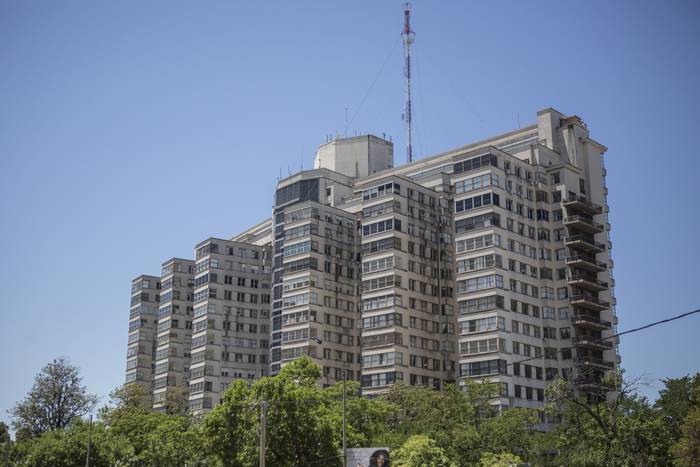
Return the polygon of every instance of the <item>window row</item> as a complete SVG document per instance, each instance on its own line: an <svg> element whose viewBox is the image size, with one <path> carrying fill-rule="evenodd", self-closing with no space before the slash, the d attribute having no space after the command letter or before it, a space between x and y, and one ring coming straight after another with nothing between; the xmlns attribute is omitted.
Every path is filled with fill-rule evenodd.
<svg viewBox="0 0 700 467"><path fill-rule="evenodd" d="M486 174L483 175L455 182L455 192L460 193L467 192L479 189L493 185L494 186L499 186L499 178L497 174Z"/></svg>
<svg viewBox="0 0 700 467"><path fill-rule="evenodd" d="M495 193L484 193L486 194L475 196L475 197L459 200L455 202L455 212L457 213L474 209L481 207L492 205L499 206L500 204L499 199L499 195Z"/></svg>

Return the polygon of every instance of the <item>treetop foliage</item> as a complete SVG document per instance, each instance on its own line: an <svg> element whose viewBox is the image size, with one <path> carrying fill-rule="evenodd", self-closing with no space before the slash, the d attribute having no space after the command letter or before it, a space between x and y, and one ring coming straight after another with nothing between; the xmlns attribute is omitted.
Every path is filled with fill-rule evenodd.
<svg viewBox="0 0 700 467"><path fill-rule="evenodd" d="M136 384L116 389L92 426L91 466L190 466L251 467L259 465L261 421L264 411L267 422L266 462L275 466L342 466L342 400L345 393L347 447L385 446L391 449L392 465L399 467L505 466L528 462L532 465L602 465L617 466L696 465L700 454L700 375L667 380L655 405L635 393L637 381L615 374L606 382L614 391L604 400L583 399L566 380L557 380L547 389L548 412L562 418L548 434L541 431L540 414L535 410L515 408L497 411L491 401L499 394L499 386L483 381L470 382L460 388L449 385L439 392L428 387L396 385L380 398L363 398L358 381L340 382L326 388L319 388L320 370L309 358L301 358L286 365L277 376L264 378L251 383L236 379L225 392L221 403L203 417L193 418L185 415L185 394L174 392L163 413L153 412L149 393ZM15 411L15 425L26 429L12 446L11 466L84 466L90 427L79 414L95 403L81 384L77 370L64 360L58 360L43 369L25 402L55 408L58 403L52 396L73 393L85 396L69 415L48 429L34 430L23 412ZM44 389L49 387L59 387L55 394Z"/></svg>

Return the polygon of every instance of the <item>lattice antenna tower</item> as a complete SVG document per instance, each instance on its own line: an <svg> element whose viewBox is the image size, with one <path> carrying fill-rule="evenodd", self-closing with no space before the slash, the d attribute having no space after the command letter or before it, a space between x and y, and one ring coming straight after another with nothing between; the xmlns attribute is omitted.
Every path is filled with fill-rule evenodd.
<svg viewBox="0 0 700 467"><path fill-rule="evenodd" d="M404 27L402 33L403 38L404 54L405 61L404 66L405 88L406 101L404 110L403 119L406 125L407 139L406 143L407 161L410 164L413 160L412 135L412 111L411 88L411 47L415 38L415 33L411 28L410 22L411 8L410 3L404 3Z"/></svg>

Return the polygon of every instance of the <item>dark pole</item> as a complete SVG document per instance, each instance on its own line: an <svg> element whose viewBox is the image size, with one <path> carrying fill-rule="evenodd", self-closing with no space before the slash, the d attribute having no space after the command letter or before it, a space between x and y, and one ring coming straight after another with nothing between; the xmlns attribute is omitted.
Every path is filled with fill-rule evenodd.
<svg viewBox="0 0 700 467"><path fill-rule="evenodd" d="M92 415L90 415L89 422L89 432L87 448L85 467L89 467L90 463L91 440L92 432Z"/></svg>
<svg viewBox="0 0 700 467"><path fill-rule="evenodd" d="M11 440L8 439L8 440L5 447L4 458L4 465L5 467L9 467L10 454Z"/></svg>
<svg viewBox="0 0 700 467"><path fill-rule="evenodd" d="M261 403L261 422L260 445L260 467L265 467L266 447L266 436L267 414L267 403L263 400Z"/></svg>
<svg viewBox="0 0 700 467"><path fill-rule="evenodd" d="M346 392L347 372L346 368L345 373L343 380L342 389L342 438L343 460L343 467L347 467L346 442Z"/></svg>

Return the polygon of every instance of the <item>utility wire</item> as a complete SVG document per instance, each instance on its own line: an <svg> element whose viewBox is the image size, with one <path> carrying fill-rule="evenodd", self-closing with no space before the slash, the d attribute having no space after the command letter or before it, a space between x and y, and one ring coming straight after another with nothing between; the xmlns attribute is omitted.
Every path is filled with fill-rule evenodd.
<svg viewBox="0 0 700 467"><path fill-rule="evenodd" d="M605 337L590 341L593 342L601 342L625 335L637 332L656 326L670 322L690 316L694 314L700 313L700 308L689 312L654 322L635 328L624 331ZM298 400L294 399L287 399L289 400L265 401L270 407L276 406L280 406L285 404L294 405L321 404L329 401L325 401L313 399ZM252 409L256 408L260 406L260 402L248 403L239 402L234 405L244 407ZM510 366L533 360L541 360L543 355L535 357L531 357L520 360L516 362L508 363L507 366ZM567 347L562 349L558 349L557 354L566 350L575 348L573 347ZM357 399L361 396L350 396L354 399ZM336 400L337 399L330 399L330 401Z"/></svg>
<svg viewBox="0 0 700 467"><path fill-rule="evenodd" d="M344 134L346 134L350 126L362 108L373 88L382 74L385 68L397 47L400 41L401 36L398 36L397 39L390 50L373 81L367 90L358 107L355 111L350 120L346 124Z"/></svg>
<svg viewBox="0 0 700 467"><path fill-rule="evenodd" d="M700 312L700 309L695 310L662 320L650 323L640 327L628 330L595 340L591 340L592 343L596 343L604 341L643 330L662 324L663 324L689 316ZM507 364L507 366L510 366L533 360L540 360L544 357L542 355L534 357L531 357ZM567 347L558 350L557 353L561 353L565 350L570 350L575 348L573 347Z"/></svg>

